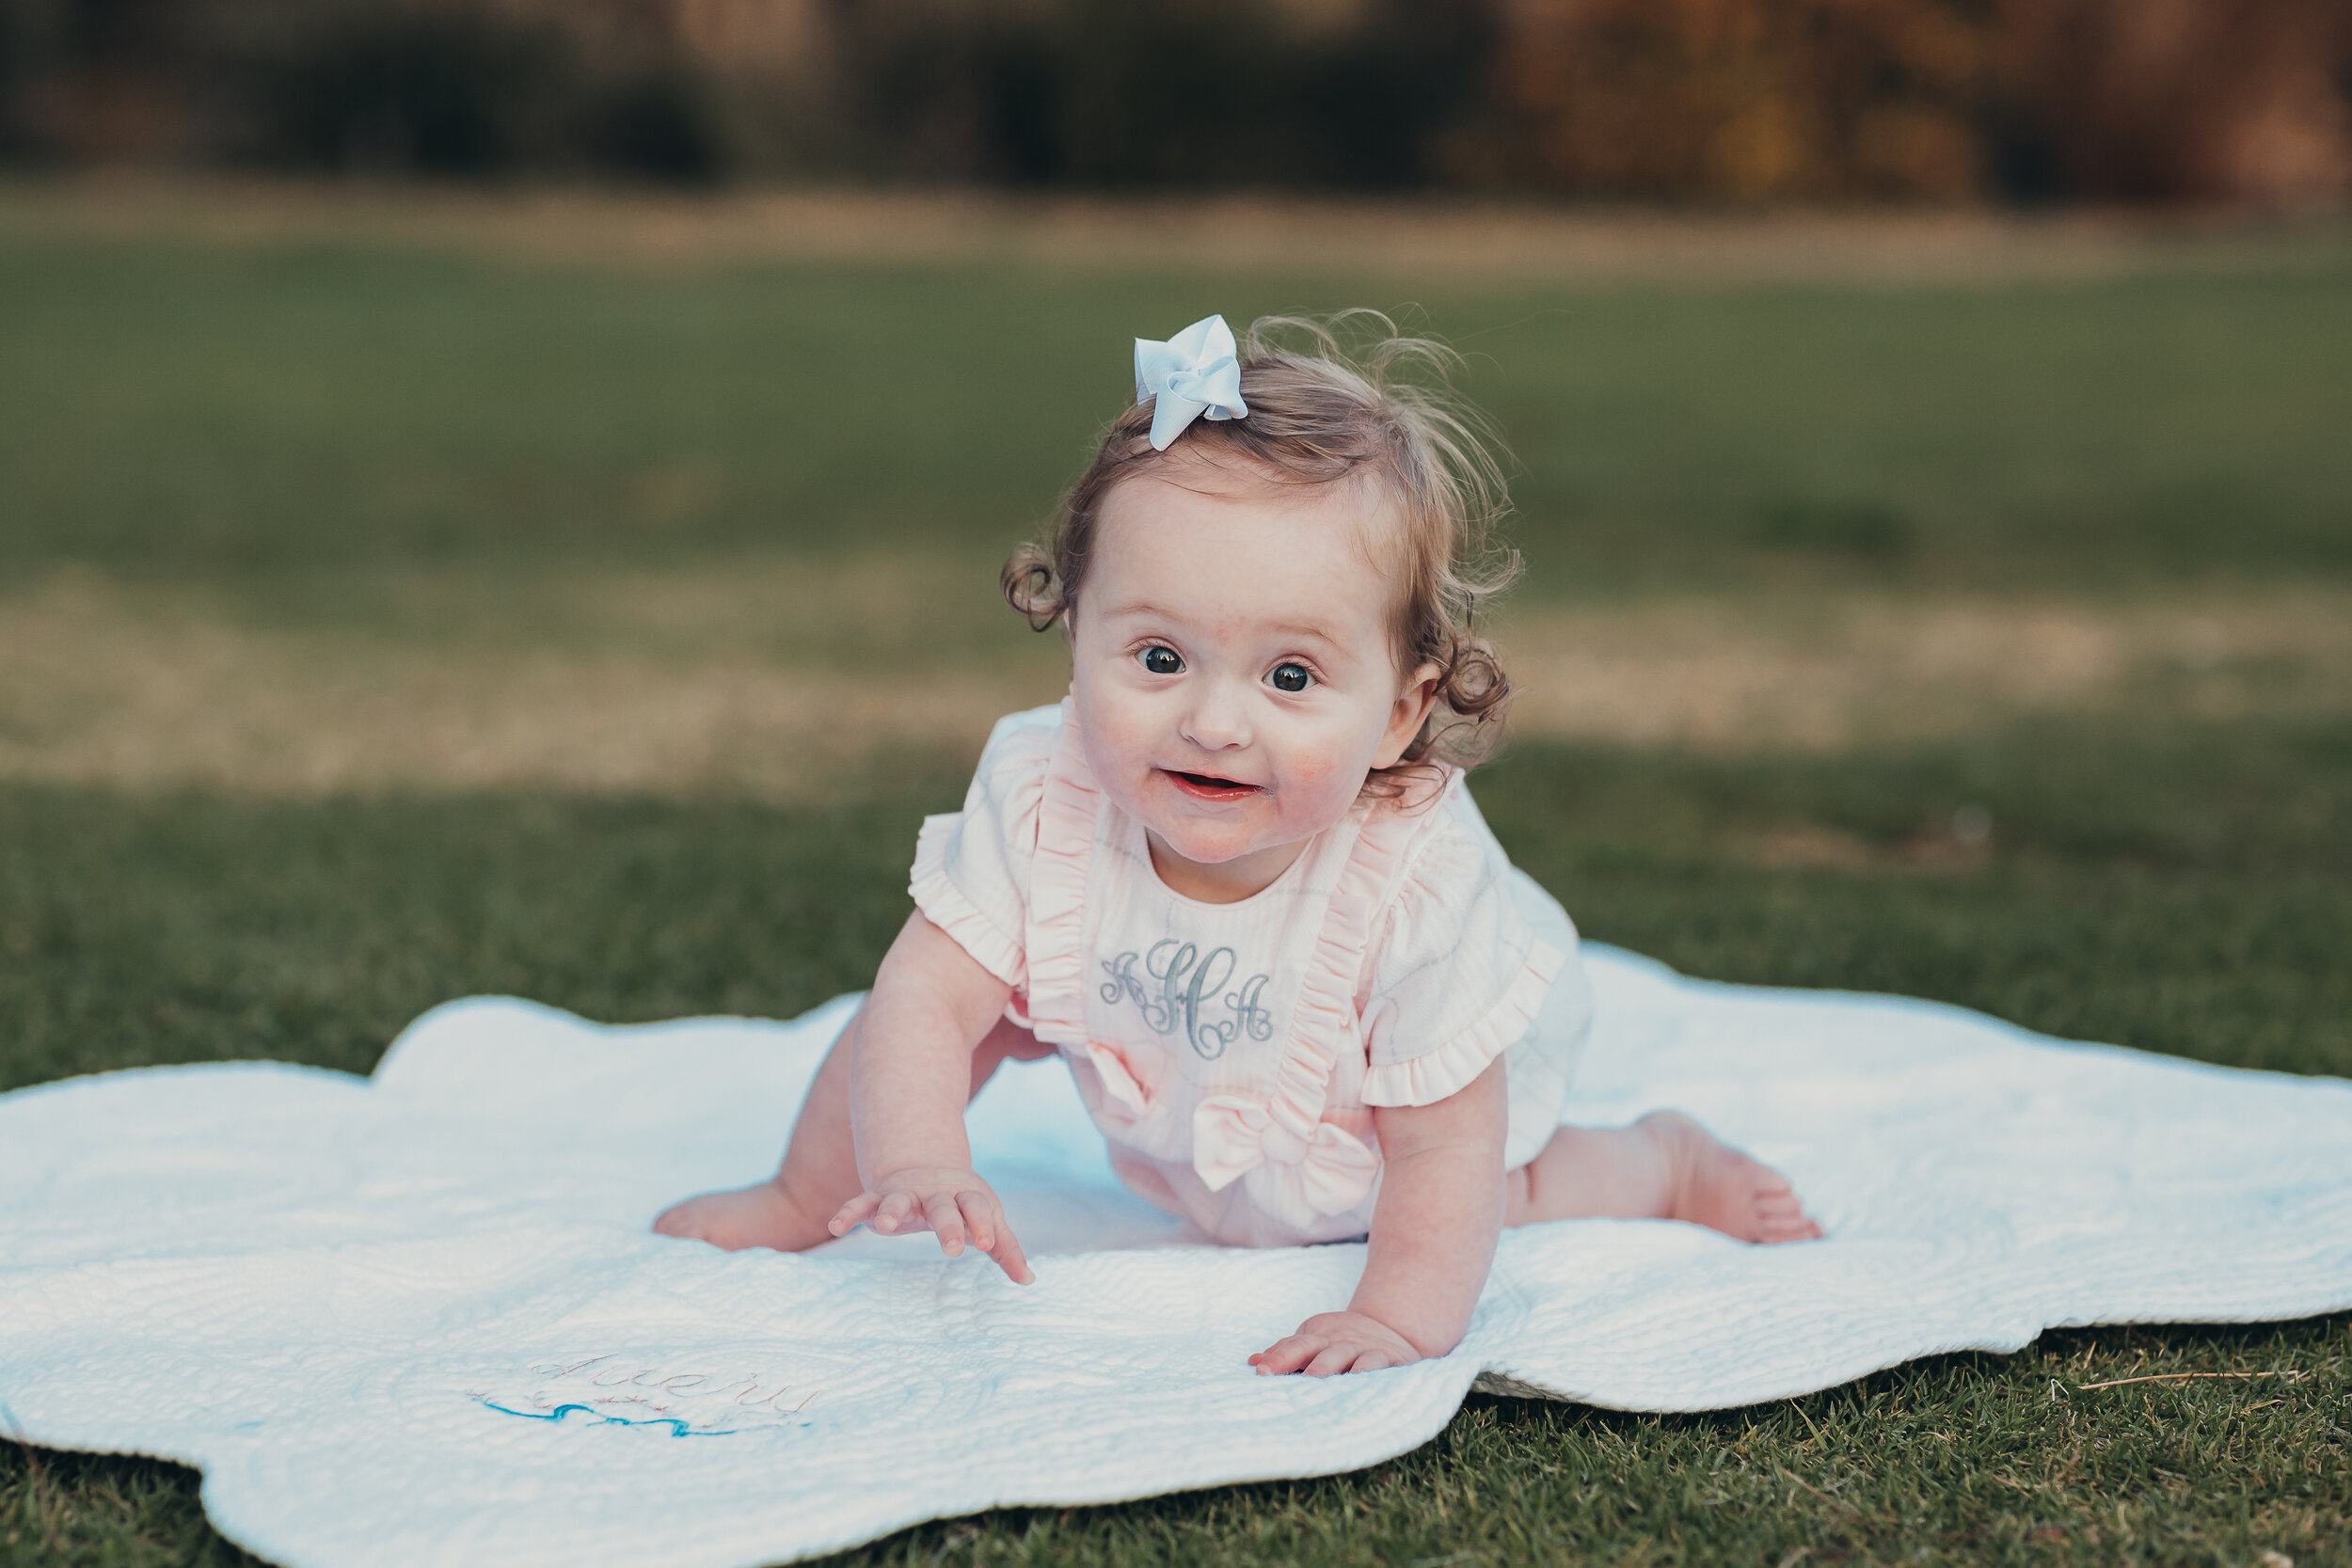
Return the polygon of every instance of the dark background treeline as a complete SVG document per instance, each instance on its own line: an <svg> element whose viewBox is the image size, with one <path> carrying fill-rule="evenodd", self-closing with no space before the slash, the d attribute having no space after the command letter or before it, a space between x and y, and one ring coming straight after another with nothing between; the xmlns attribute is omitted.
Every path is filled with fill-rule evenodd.
<svg viewBox="0 0 2352 1568"><path fill-rule="evenodd" d="M1679 200L2327 200L2352 191L2352 0L0 0L0 158L19 165L198 166L465 178L594 177L684 183L828 179L1103 188L1444 189Z"/></svg>

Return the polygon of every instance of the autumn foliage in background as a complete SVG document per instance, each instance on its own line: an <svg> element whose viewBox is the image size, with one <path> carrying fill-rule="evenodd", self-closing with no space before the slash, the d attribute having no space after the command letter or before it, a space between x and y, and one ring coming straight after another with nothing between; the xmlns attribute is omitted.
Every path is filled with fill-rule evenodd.
<svg viewBox="0 0 2352 1568"><path fill-rule="evenodd" d="M1435 189L1678 201L2337 201L2352 191L2352 7L2342 0L0 0L0 159L39 166L138 164L466 177L624 178L683 183L819 179L1094 189Z"/></svg>
<svg viewBox="0 0 2352 1568"><path fill-rule="evenodd" d="M1458 145L1463 174L1480 182L1582 194L1843 200L2081 198L2136 200L2320 198L2345 191L2352 152L2352 8L2332 0L1524 0L1509 8L1509 42L1493 56L1491 112Z"/></svg>

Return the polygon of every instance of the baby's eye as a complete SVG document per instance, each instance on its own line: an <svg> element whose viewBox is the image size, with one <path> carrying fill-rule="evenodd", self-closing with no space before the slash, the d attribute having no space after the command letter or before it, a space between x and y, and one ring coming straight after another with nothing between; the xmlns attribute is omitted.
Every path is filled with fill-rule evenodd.
<svg viewBox="0 0 2352 1568"><path fill-rule="evenodd" d="M1313 683L1313 676L1305 667L1295 662L1285 662L1275 667L1267 677L1276 689L1288 693L1302 692Z"/></svg>
<svg viewBox="0 0 2352 1568"><path fill-rule="evenodd" d="M1150 673L1165 675L1182 673L1184 667L1183 658L1173 650L1160 644L1142 649L1138 656L1140 663Z"/></svg>

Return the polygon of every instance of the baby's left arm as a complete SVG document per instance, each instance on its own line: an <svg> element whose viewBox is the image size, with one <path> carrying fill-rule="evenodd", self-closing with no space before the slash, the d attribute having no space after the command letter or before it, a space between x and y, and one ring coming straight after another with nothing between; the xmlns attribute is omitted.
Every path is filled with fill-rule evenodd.
<svg viewBox="0 0 2352 1568"><path fill-rule="evenodd" d="M1261 1373L1306 1372L1317 1376L1398 1365L1451 1352L1465 1332L1493 1259L1504 1212L1502 1154L1509 1117L1504 1062L1498 1056L1471 1085L1425 1107L1375 1107L1374 1127L1384 1158L1380 1192L1373 1213L1366 1267L1347 1310L1311 1317L1295 1334L1249 1358Z"/></svg>

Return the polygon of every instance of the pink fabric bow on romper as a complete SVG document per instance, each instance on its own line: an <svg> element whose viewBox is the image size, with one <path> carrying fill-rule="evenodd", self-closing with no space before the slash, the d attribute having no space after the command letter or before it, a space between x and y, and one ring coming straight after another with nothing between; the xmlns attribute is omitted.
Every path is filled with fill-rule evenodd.
<svg viewBox="0 0 2352 1568"><path fill-rule="evenodd" d="M1232 1096L1214 1096L1200 1103L1194 1117L1194 1167L1212 1193L1246 1177L1246 1190L1254 1206L1287 1224L1306 1228L1315 1216L1342 1213L1359 1205L1371 1191L1380 1166L1378 1157L1359 1139L1335 1124L1318 1120L1303 1134L1264 1103Z"/></svg>

